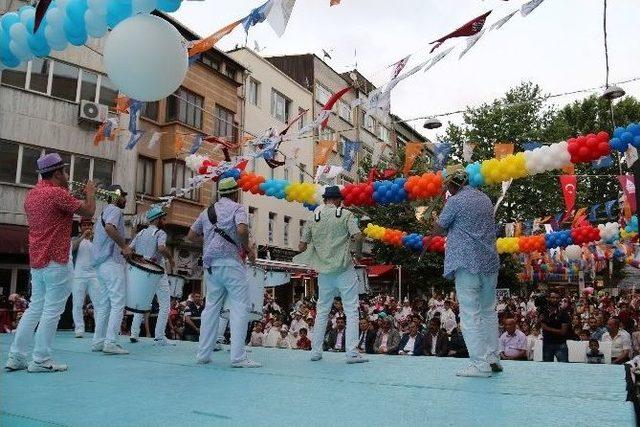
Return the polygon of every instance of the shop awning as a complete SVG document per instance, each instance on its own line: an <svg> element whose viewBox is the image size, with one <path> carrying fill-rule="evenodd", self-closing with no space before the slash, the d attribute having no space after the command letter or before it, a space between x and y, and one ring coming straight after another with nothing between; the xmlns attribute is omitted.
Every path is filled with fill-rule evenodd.
<svg viewBox="0 0 640 427"><path fill-rule="evenodd" d="M367 266L367 273L369 277L378 277L383 276L390 273L391 271L395 270L396 266L394 265L373 265L371 266Z"/></svg>
<svg viewBox="0 0 640 427"><path fill-rule="evenodd" d="M5 254L17 254L24 255L28 254L28 227L24 226L7 224L0 225L0 234L3 238L0 238L0 253Z"/></svg>

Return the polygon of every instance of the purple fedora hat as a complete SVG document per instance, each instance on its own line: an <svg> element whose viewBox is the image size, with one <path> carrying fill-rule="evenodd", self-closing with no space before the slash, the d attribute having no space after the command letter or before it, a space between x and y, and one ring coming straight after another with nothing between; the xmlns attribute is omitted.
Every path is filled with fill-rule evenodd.
<svg viewBox="0 0 640 427"><path fill-rule="evenodd" d="M45 155L40 157L37 161L37 172L41 174L53 171L68 166L68 163L65 163L59 154L54 152L55 153L49 153Z"/></svg>

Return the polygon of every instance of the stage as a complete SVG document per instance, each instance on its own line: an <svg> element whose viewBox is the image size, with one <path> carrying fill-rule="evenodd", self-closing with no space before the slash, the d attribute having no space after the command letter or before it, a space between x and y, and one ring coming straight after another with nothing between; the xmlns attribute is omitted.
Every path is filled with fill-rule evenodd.
<svg viewBox="0 0 640 427"><path fill-rule="evenodd" d="M125 343L131 354L127 356L109 356L89 351L90 338L75 339L71 332L59 332L54 343L54 360L70 365L67 373L30 374L25 371L2 374L2 426L197 426L212 425L273 426L306 425L397 425L504 426L525 425L548 426L631 426L635 424L632 404L625 401L624 370L622 366L521 362L504 363L505 372L488 379L455 377L455 371L465 363L465 359L389 356L371 356L368 364L345 365L343 354L325 353L321 362L308 362L309 352L259 348L253 350L251 357L265 365L258 369L233 369L229 367L229 353L225 350L215 353L212 365L197 365L194 360L195 343L180 342L174 347L155 347L146 338L137 344ZM3 367L13 335L1 334Z"/></svg>

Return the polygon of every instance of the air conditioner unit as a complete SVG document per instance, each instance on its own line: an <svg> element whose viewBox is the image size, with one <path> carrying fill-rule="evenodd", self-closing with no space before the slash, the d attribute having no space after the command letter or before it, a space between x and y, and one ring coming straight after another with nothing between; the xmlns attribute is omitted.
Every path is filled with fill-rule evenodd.
<svg viewBox="0 0 640 427"><path fill-rule="evenodd" d="M108 117L108 106L85 100L82 100L80 104L79 115L79 121L85 121L95 123L102 123L106 121Z"/></svg>

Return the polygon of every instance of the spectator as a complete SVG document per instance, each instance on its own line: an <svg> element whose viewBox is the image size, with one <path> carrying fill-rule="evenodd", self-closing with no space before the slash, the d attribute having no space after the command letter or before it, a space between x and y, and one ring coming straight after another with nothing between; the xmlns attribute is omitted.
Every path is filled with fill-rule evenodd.
<svg viewBox="0 0 640 427"><path fill-rule="evenodd" d="M568 348L566 343L569 332L569 326L571 321L567 310L561 308L559 296L556 292L550 292L548 299L548 307L544 307L540 314L543 337L543 362L553 362L555 357L558 362L568 362Z"/></svg>
<svg viewBox="0 0 640 427"><path fill-rule="evenodd" d="M589 331L591 335L591 338L595 339L599 341L602 340L602 335L606 332L606 328L601 324L597 317L593 316L588 318Z"/></svg>
<svg viewBox="0 0 640 427"><path fill-rule="evenodd" d="M441 312L440 316L440 320L443 328L447 331L447 334L450 334L457 325L456 319L456 315L452 309L452 301L448 299L444 301L444 307Z"/></svg>
<svg viewBox="0 0 640 427"><path fill-rule="evenodd" d="M359 323L360 329L359 342L358 346L358 350L365 353L370 354L374 353L373 349L376 337L376 332L375 327L372 322L365 318L361 318Z"/></svg>
<svg viewBox="0 0 640 427"><path fill-rule="evenodd" d="M264 345L265 335L263 332L263 327L261 322L256 322L252 331L250 339L250 346L255 347L261 347Z"/></svg>
<svg viewBox="0 0 640 427"><path fill-rule="evenodd" d="M344 317L337 317L335 320L335 327L328 332L324 342L324 350L326 351L345 352L345 327L346 323Z"/></svg>
<svg viewBox="0 0 640 427"><path fill-rule="evenodd" d="M452 332L450 336L448 350L448 357L467 358L468 356L468 352L459 324Z"/></svg>
<svg viewBox="0 0 640 427"><path fill-rule="evenodd" d="M579 336L579 340L582 341L587 341L587 342L591 340L591 336L588 329L582 329L580 332Z"/></svg>
<svg viewBox="0 0 640 427"><path fill-rule="evenodd" d="M418 331L418 324L415 322L411 322L409 325L409 332L404 334L401 339L398 348L398 355L408 355L419 356L423 355L424 347L424 337Z"/></svg>
<svg viewBox="0 0 640 427"><path fill-rule="evenodd" d="M612 316L607 323L607 327L608 331L603 334L602 341L605 342L611 342L611 364L623 364L629 360L630 360L631 348L631 341L629 333L623 329L620 328L620 320L617 316Z"/></svg>
<svg viewBox="0 0 640 427"><path fill-rule="evenodd" d="M527 360L528 350L528 344L526 335L521 331L516 328L516 321L512 318L508 318L504 320L505 332L499 337L499 354L501 360Z"/></svg>
<svg viewBox="0 0 640 427"><path fill-rule="evenodd" d="M600 364L604 363L604 354L599 351L599 344L598 340L594 339L589 339L589 349L586 356L587 362L585 363L594 364Z"/></svg>
<svg viewBox="0 0 640 427"><path fill-rule="evenodd" d="M296 346L298 349L310 351L311 349L311 340L308 338L307 333L307 329L302 327L299 331L299 337L297 341Z"/></svg>
<svg viewBox="0 0 640 427"><path fill-rule="evenodd" d="M393 320L389 317L384 317L382 320L380 329L377 333L375 342L374 343L374 353L379 354L394 354L397 352L400 341L400 336L397 330L393 328Z"/></svg>
<svg viewBox="0 0 640 427"><path fill-rule="evenodd" d="M429 322L429 327L427 332L425 335L425 347L424 354L428 356L434 356L443 357L448 355L448 338L445 331L441 327L440 319L436 317Z"/></svg>
<svg viewBox="0 0 640 427"><path fill-rule="evenodd" d="M26 299L16 292L15 294L11 294L8 298L8 301L12 304L12 308L14 312L23 312L27 309L29 304Z"/></svg>
<svg viewBox="0 0 640 427"><path fill-rule="evenodd" d="M278 318L275 318L271 327L266 333L264 341L264 347L277 347L277 342L280 336L280 330L283 325L282 321Z"/></svg>
<svg viewBox="0 0 640 427"><path fill-rule="evenodd" d="M294 319L291 321L290 330L294 337L297 337L299 329L304 328L308 328L308 326L306 322L302 319L302 313L299 311L295 311L293 317L294 315Z"/></svg>
<svg viewBox="0 0 640 427"><path fill-rule="evenodd" d="M635 356L640 355L640 328L637 327L635 331L632 334L632 345L633 355Z"/></svg>
<svg viewBox="0 0 640 427"><path fill-rule="evenodd" d="M306 320L307 328L307 334L309 339L313 339L312 338L314 332L315 322L315 317L310 314L309 315Z"/></svg>
<svg viewBox="0 0 640 427"><path fill-rule="evenodd" d="M199 340L201 315L204 308L203 300L201 294L196 292L191 295L191 299L187 301L186 307L184 313L184 319L185 329L184 334L185 340L196 342Z"/></svg>
<svg viewBox="0 0 640 427"><path fill-rule="evenodd" d="M289 339L289 330L287 326L285 325L281 325L279 332L280 334L277 340L276 345L277 348L286 349L290 349L291 345Z"/></svg>

